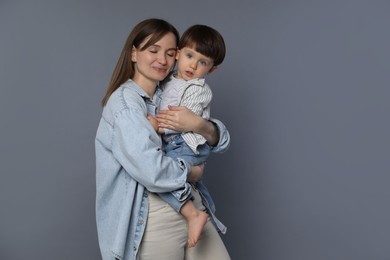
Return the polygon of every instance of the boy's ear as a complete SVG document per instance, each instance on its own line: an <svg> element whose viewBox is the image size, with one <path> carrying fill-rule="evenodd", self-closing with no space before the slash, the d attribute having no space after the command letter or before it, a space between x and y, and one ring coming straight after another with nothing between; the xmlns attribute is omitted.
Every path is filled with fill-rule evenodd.
<svg viewBox="0 0 390 260"><path fill-rule="evenodd" d="M211 68L210 69L208 72L208 74L212 73L214 71L218 68L218 66L214 66Z"/></svg>
<svg viewBox="0 0 390 260"><path fill-rule="evenodd" d="M176 52L176 58L175 56L176 60L178 60L180 52L180 51L178 48Z"/></svg>

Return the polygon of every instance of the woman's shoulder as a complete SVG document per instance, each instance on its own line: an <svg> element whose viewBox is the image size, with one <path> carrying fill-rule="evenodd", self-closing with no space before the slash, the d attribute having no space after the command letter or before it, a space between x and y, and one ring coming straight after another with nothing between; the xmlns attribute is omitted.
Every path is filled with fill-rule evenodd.
<svg viewBox="0 0 390 260"><path fill-rule="evenodd" d="M135 109L139 109L146 110L146 105L143 97L141 92L133 82L128 80L112 93L105 107L105 110L109 111L110 114L115 114L119 113L124 110Z"/></svg>

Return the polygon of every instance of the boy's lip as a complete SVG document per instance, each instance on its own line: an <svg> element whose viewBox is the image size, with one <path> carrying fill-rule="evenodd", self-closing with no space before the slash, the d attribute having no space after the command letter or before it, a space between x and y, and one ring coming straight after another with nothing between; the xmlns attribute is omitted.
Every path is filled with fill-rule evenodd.
<svg viewBox="0 0 390 260"><path fill-rule="evenodd" d="M185 74L189 77L193 77L194 73L190 71L185 71Z"/></svg>

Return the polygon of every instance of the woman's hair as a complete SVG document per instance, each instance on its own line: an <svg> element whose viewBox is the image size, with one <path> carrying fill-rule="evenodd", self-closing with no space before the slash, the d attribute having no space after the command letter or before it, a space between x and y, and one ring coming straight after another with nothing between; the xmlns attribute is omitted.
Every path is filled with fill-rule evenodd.
<svg viewBox="0 0 390 260"><path fill-rule="evenodd" d="M131 59L131 54L133 46L136 48L139 48L141 44L147 37L151 36L149 40L148 40L141 49L141 52L158 41L168 33L173 33L176 38L176 45L178 44L179 34L176 28L172 25L166 21L161 19L151 18L153 19L148 19L141 22L135 26L129 35L122 50L121 54L115 68L113 72L105 95L102 101L102 105L105 106L109 98L114 91L122 84L129 79L133 77L135 72L134 67L134 63Z"/></svg>
<svg viewBox="0 0 390 260"><path fill-rule="evenodd" d="M178 48L181 49L185 47L195 48L196 51L212 59L213 59L214 64L212 65L216 66L220 65L223 61L225 57L226 49L224 40L220 33L214 29L208 26L204 25L193 25L186 30L183 34L179 42Z"/></svg>

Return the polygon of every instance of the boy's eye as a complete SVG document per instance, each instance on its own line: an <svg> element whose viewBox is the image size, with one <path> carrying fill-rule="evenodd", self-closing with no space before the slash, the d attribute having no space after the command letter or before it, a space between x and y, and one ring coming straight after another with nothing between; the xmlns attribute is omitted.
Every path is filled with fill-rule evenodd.
<svg viewBox="0 0 390 260"><path fill-rule="evenodd" d="M212 63L212 61L208 60L200 60L199 62L202 66L206 66L206 67L211 65Z"/></svg>

